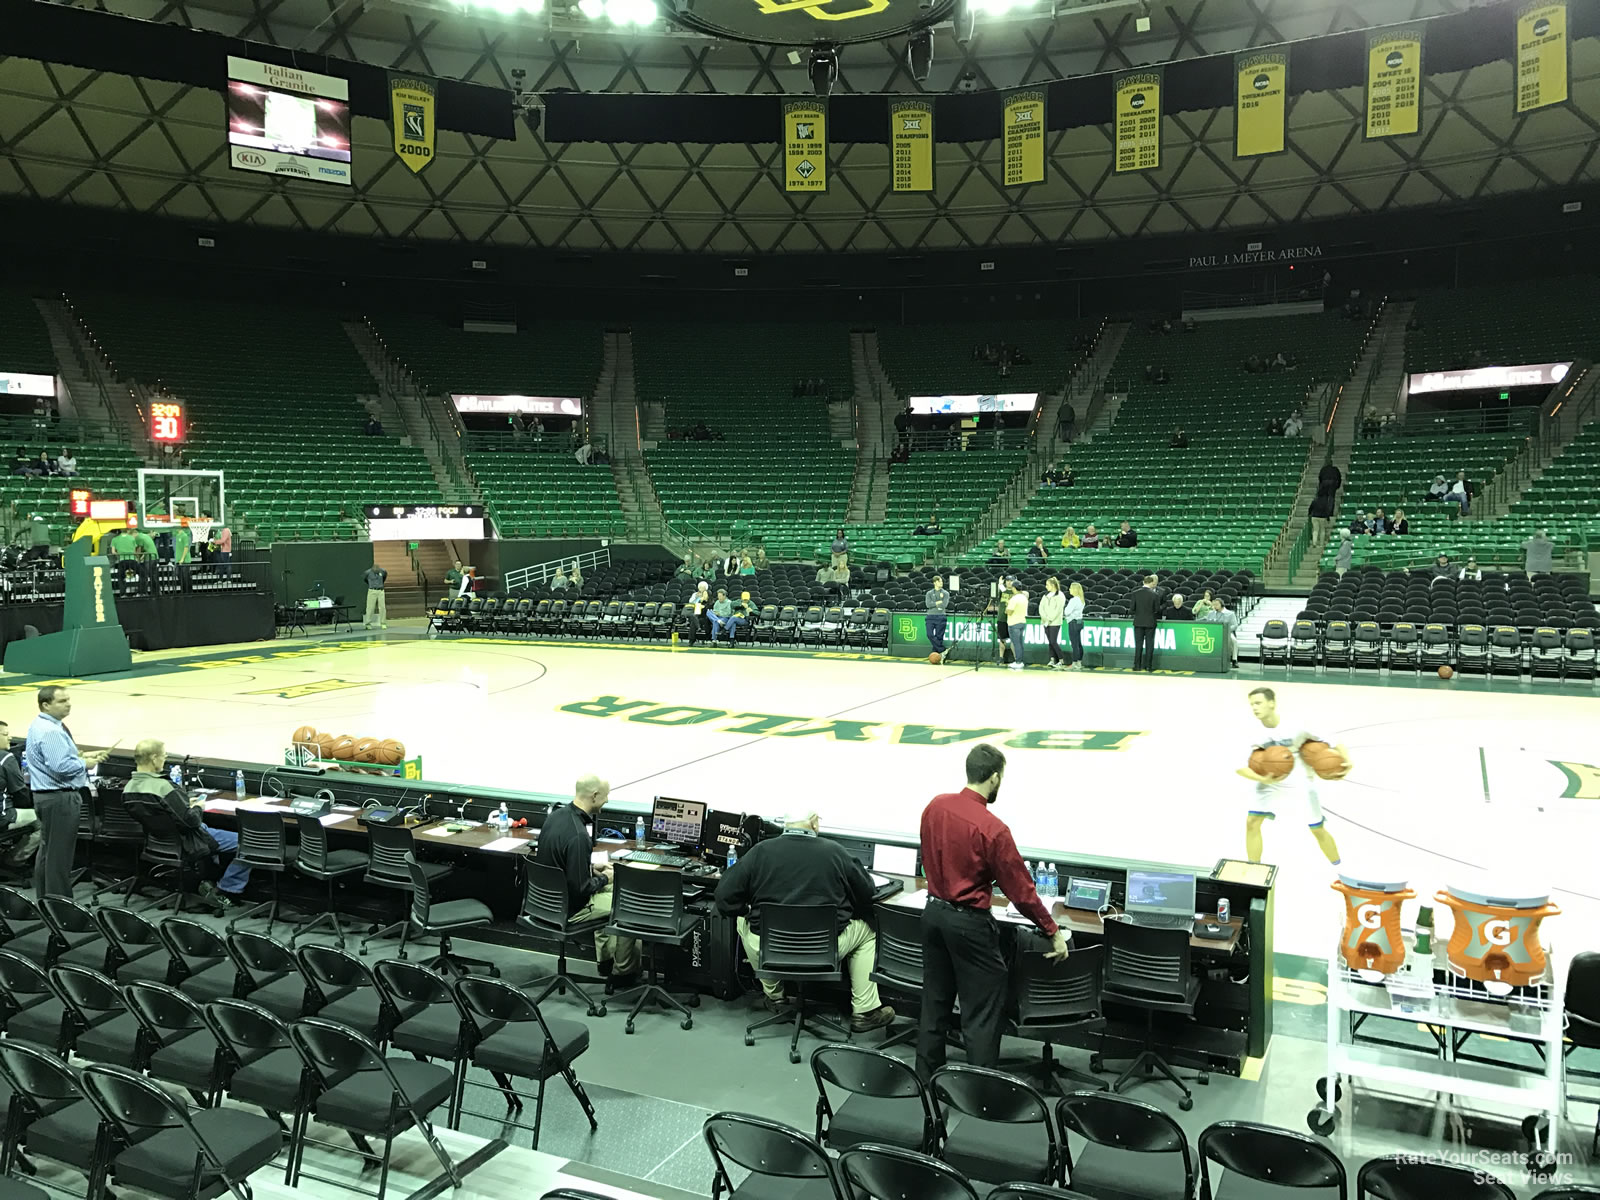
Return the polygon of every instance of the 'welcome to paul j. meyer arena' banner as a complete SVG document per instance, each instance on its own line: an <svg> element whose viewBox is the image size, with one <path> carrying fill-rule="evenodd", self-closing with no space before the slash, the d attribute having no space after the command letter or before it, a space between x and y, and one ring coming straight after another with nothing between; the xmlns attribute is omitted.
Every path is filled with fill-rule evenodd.
<svg viewBox="0 0 1600 1200"><path fill-rule="evenodd" d="M1210 622L1178 622L1159 625L1155 637L1155 667L1161 670L1219 673L1227 671L1226 626ZM1128 620L1086 620L1082 635L1086 663L1091 666L1132 667L1134 643L1133 626ZM947 618L946 653L958 662L997 661L998 650L995 620L968 615L953 615ZM891 624L890 653L910 657L925 657L932 649L926 635L926 621L922 614L896 613ZM1043 625L1036 619L1029 619L1024 644L1024 661L1031 664L1049 662L1048 644ZM1063 655L1069 653L1065 626L1059 638Z"/></svg>

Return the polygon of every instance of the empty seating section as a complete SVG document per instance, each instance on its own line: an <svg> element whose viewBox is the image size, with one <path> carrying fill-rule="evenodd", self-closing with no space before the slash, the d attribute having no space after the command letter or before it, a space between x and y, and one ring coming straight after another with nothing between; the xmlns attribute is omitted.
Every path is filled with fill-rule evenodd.
<svg viewBox="0 0 1600 1200"><path fill-rule="evenodd" d="M1061 390L1082 350L1078 339L1092 335L1101 323L1097 320L1061 321L1025 320L998 322L945 322L880 327L878 331L879 358L899 394L905 399L915 395L988 394L1003 392L1053 392ZM998 364L973 357L975 348L1003 344L1030 360L1013 364L1002 377Z"/></svg>
<svg viewBox="0 0 1600 1200"><path fill-rule="evenodd" d="M1260 571L1291 507L1310 448L1307 438L1268 437L1265 422L1300 409L1311 382L1346 379L1365 327L1333 314L1201 323L1193 332L1158 333L1136 326L1123 344L1107 390L1127 389L1113 429L1088 444L1074 444L1064 458L1076 472L1074 488L1042 487L1000 534L1013 563L1020 566L1034 537L1043 537L1053 566L1107 565L1107 554L1128 554L1139 566ZM1136 551L1062 550L1061 539L1069 525L1081 537L1093 523L1104 547L1128 519L1140 538ZM1280 350L1299 359L1297 369L1249 374L1241 363L1251 353L1267 359ZM983 562L995 552L997 538L990 537L961 559L967 563ZM1144 379L1145 367L1166 369L1171 380L1161 385ZM1187 450L1169 447L1173 428L1182 427L1190 439Z"/></svg>
<svg viewBox="0 0 1600 1200"><path fill-rule="evenodd" d="M1412 317L1421 325L1406 332L1406 368L1412 372L1459 369L1477 365L1517 365L1600 357L1600 281L1590 275L1563 279L1459 289L1426 294L1417 300Z"/></svg>
<svg viewBox="0 0 1600 1200"><path fill-rule="evenodd" d="M502 538L584 534L615 536L626 533L626 522L609 468L599 465L581 466L567 453L494 451L469 454L467 462L480 485L492 518Z"/></svg>
<svg viewBox="0 0 1600 1200"><path fill-rule="evenodd" d="M1456 505L1423 501L1429 487L1439 474L1452 481L1461 470L1478 489L1486 485L1524 445L1521 433L1385 438L1357 441L1341 495L1335 530L1381 507L1390 519L1397 507L1405 512L1410 532L1405 536L1357 536L1352 562L1392 567L1424 562L1441 552L1463 557L1484 547L1485 534L1493 535L1499 523L1456 519ZM1323 551L1323 565L1331 568L1338 553L1337 531Z"/></svg>
<svg viewBox="0 0 1600 1200"><path fill-rule="evenodd" d="M53 350L44 321L33 301L25 292L0 288L0 375L12 372L54 375L57 370Z"/></svg>
<svg viewBox="0 0 1600 1200"><path fill-rule="evenodd" d="M429 316L377 314L370 319L392 354L417 375L430 391L591 398L604 362L602 328L592 323L557 321L536 322L513 333L465 332L460 324Z"/></svg>
<svg viewBox="0 0 1600 1200"><path fill-rule="evenodd" d="M857 558L921 562L967 528L986 511L991 502L1021 466L1026 456L1022 451L967 450L915 453L907 463L895 465L890 473L885 519L877 524L854 524L846 527ZM911 530L926 525L936 512L942 532L939 536L915 536Z"/></svg>
<svg viewBox="0 0 1600 1200"><path fill-rule="evenodd" d="M230 524L254 529L260 542L356 538L363 503L439 503L440 492L423 453L391 436L364 436L366 415L357 397L377 388L333 312L298 306L219 302L211 299L88 294L74 299L122 378L136 378L148 387L163 386L187 405L189 431L183 459L188 466L225 472Z"/></svg>
<svg viewBox="0 0 1600 1200"><path fill-rule="evenodd" d="M854 452L829 436L828 401L818 396L794 397L797 380L826 380L834 400L848 403L852 384L848 332L844 325L751 324L635 325L632 338L638 396L643 403L664 403L667 430L679 435L703 423L720 441L671 436L646 454L653 482L668 521L725 536L735 522L747 522L752 533L764 539L770 556L810 555L844 523L854 465Z"/></svg>

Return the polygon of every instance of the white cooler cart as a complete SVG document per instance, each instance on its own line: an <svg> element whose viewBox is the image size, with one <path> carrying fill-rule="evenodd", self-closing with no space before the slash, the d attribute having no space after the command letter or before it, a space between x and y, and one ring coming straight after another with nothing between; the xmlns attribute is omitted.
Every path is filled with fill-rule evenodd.
<svg viewBox="0 0 1600 1200"><path fill-rule="evenodd" d="M1564 1111L1563 1042L1565 1021L1562 972L1552 953L1542 982L1509 997L1493 996L1452 974L1442 946L1435 940L1431 957L1419 961L1414 949L1397 972L1372 983L1347 966L1336 945L1329 962L1327 1049L1327 1075L1316 1084L1320 1103L1307 1114L1310 1131L1324 1137L1336 1128L1343 1080L1357 1083L1388 1083L1486 1103L1522 1116L1521 1129L1529 1144L1528 1168L1537 1177L1555 1169L1554 1135ZM1459 1056L1463 1045L1475 1033L1539 1045L1543 1061L1541 1072ZM1434 1027L1434 1050L1355 1041L1356 1028L1371 1016ZM1447 983L1434 982L1434 967L1444 971Z"/></svg>

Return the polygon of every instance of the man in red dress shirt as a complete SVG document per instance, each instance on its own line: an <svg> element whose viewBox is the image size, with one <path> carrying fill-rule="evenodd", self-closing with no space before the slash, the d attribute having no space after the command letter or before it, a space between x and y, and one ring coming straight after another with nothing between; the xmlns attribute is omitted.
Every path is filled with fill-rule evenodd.
<svg viewBox="0 0 1600 1200"><path fill-rule="evenodd" d="M1006 759L993 745L979 744L966 756L966 789L936 796L923 812L920 830L922 859L930 897L922 920L924 964L917 1069L925 1080L945 1062L944 1026L959 994L962 1032L969 1064L992 1067L997 1065L1006 1004L1008 972L995 922L990 913L991 891L995 886L1053 942L1047 957L1061 960L1068 952L1066 937L1040 899L1007 826L988 810L999 794Z"/></svg>

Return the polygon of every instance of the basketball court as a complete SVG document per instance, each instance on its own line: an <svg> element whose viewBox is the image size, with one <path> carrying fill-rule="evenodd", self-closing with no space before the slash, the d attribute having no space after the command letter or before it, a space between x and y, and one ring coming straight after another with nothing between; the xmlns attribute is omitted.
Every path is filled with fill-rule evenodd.
<svg viewBox="0 0 1600 1200"><path fill-rule="evenodd" d="M73 733L86 745L163 736L171 753L279 762L295 727L403 740L428 779L566 795L574 777L592 770L612 780L614 798L647 803L658 792L771 815L813 806L838 831L914 833L928 797L961 786L965 749L981 740L1002 745L1010 762L997 810L1023 845L1207 866L1222 856L1240 857L1253 786L1235 776L1258 729L1245 698L1259 676L1219 678L932 667L923 662L822 655L474 640L430 641L394 630L385 639L299 640L142 656L129 676L74 682ZM1591 849L1600 842L1600 702L1553 688L1490 691L1479 681L1388 687L1272 676L1285 726L1303 726L1348 749L1355 767L1347 780L1318 786L1329 825L1351 874L1408 879L1419 894L1488 873L1490 891L1551 890L1564 913L1546 926L1550 946L1594 944L1600 925ZM1329 868L1291 806L1266 828L1265 860L1279 864L1276 949L1321 958L1342 915ZM32 718L35 681L6 683L2 711L18 734Z"/></svg>

